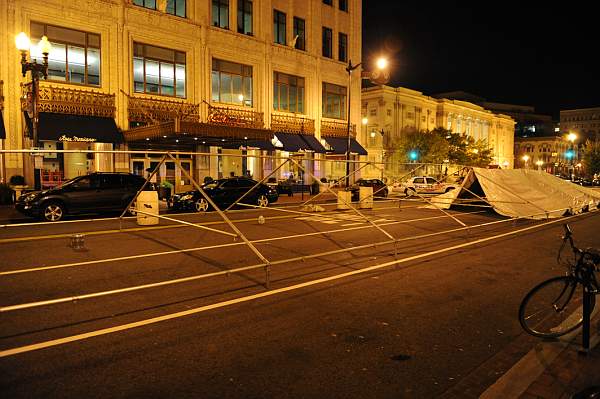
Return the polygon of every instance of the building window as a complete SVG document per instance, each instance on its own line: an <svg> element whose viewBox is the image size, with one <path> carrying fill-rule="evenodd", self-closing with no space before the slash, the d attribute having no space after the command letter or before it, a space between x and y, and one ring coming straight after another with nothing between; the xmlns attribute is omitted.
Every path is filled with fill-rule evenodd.
<svg viewBox="0 0 600 399"><path fill-rule="evenodd" d="M343 11L348 12L348 0L339 0L339 9Z"/></svg>
<svg viewBox="0 0 600 399"><path fill-rule="evenodd" d="M347 35L343 33L339 33L339 44L338 57L339 61L347 62L348 39Z"/></svg>
<svg viewBox="0 0 600 399"><path fill-rule="evenodd" d="M296 41L294 48L301 50L306 50L305 26L305 20L294 16L293 23L293 31L294 37Z"/></svg>
<svg viewBox="0 0 600 399"><path fill-rule="evenodd" d="M166 0L166 6L164 11L169 14L174 15L181 17L186 17L186 0ZM151 9L158 10L158 4L157 0L133 0L133 4L143 7Z"/></svg>
<svg viewBox="0 0 600 399"><path fill-rule="evenodd" d="M274 72L274 92L273 96L274 100L273 105L274 110L295 113L304 113L304 78L277 72Z"/></svg>
<svg viewBox="0 0 600 399"><path fill-rule="evenodd" d="M53 80L79 84L100 86L100 66L101 62L100 43L100 35L36 22L31 22L31 37L41 38L44 34L53 45L48 56L48 79ZM40 40L32 40L32 48L31 55L32 59L39 63L43 63L43 57L37 45Z"/></svg>
<svg viewBox="0 0 600 399"><path fill-rule="evenodd" d="M219 27L225 29L229 29L229 0L212 0L212 20L213 26Z"/></svg>
<svg viewBox="0 0 600 399"><path fill-rule="evenodd" d="M286 45L286 14L280 11L274 10L274 31L273 29L274 37L274 42L279 44Z"/></svg>
<svg viewBox="0 0 600 399"><path fill-rule="evenodd" d="M346 105L347 91L346 87L336 85L324 82L322 90L322 102L323 106L322 113L325 118L345 119L346 115Z"/></svg>
<svg viewBox="0 0 600 399"><path fill-rule="evenodd" d="M329 28L323 27L322 30L322 54L324 57L331 58L333 57L332 52L332 30Z"/></svg>
<svg viewBox="0 0 600 399"><path fill-rule="evenodd" d="M332 6L333 0L323 0L323 4L325 4L331 6Z"/></svg>
<svg viewBox="0 0 600 399"><path fill-rule="evenodd" d="M212 101L222 103L240 105L252 107L252 67L227 61L216 59L212 59Z"/></svg>
<svg viewBox="0 0 600 399"><path fill-rule="evenodd" d="M387 109L387 116L392 116L392 110L391 109Z"/></svg>
<svg viewBox="0 0 600 399"><path fill-rule="evenodd" d="M186 77L186 56L184 52L137 43L134 42L134 55L133 59L134 79L134 92L170 96L183 98L186 97L185 79Z"/></svg>
<svg viewBox="0 0 600 399"><path fill-rule="evenodd" d="M238 0L238 33L253 35L252 26L252 22L253 4L251 0Z"/></svg>
<svg viewBox="0 0 600 399"><path fill-rule="evenodd" d="M375 108L371 109L370 110L370 116L376 116L377 114L377 109Z"/></svg>

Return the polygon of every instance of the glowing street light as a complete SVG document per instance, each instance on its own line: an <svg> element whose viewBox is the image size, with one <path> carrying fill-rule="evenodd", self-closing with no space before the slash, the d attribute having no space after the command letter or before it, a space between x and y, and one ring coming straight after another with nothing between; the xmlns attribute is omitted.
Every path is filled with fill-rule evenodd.
<svg viewBox="0 0 600 399"><path fill-rule="evenodd" d="M528 155L524 155L522 158L522 160L524 161L524 165L526 169L527 167L527 163L530 158Z"/></svg>
<svg viewBox="0 0 600 399"><path fill-rule="evenodd" d="M377 68L381 70L386 69L388 65L388 61L386 58L380 57L381 58L377 59L376 64Z"/></svg>
<svg viewBox="0 0 600 399"><path fill-rule="evenodd" d="M541 171L541 168L544 163L542 160L538 160L537 162L536 160L536 164L538 167L538 171Z"/></svg>
<svg viewBox="0 0 600 399"><path fill-rule="evenodd" d="M29 58L32 59L32 54L36 49L32 48L30 39L23 31L15 37L15 42L16 48L21 52L21 71L24 78L29 70L31 73L31 102L33 113L32 118L33 122L32 125L31 138L34 146L38 145L38 119L37 100L39 88L39 79L42 77L47 80L48 72L48 57L52 47L46 36L43 36L39 42L37 50L42 53L42 63L38 64L36 59L28 61L27 57L29 51Z"/></svg>
<svg viewBox="0 0 600 399"><path fill-rule="evenodd" d="M368 118L364 117L363 117L361 121L362 123L362 125L367 125L368 123Z"/></svg>

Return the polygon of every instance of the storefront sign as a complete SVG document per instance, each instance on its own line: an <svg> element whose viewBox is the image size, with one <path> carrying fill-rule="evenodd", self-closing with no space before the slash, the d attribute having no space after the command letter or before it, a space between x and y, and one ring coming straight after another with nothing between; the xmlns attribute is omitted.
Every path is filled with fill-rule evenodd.
<svg viewBox="0 0 600 399"><path fill-rule="evenodd" d="M59 141L64 142L96 142L96 138L85 137L71 136L62 135L59 137Z"/></svg>

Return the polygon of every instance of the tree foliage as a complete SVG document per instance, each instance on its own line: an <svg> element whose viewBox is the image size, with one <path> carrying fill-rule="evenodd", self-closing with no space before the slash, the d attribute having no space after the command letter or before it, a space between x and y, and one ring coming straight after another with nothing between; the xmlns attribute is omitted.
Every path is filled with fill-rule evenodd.
<svg viewBox="0 0 600 399"><path fill-rule="evenodd" d="M588 175L592 175L600 173L600 140L587 140L585 145L583 159L583 163L586 171Z"/></svg>
<svg viewBox="0 0 600 399"><path fill-rule="evenodd" d="M442 128L436 128L431 131L421 131L412 128L403 130L401 138L387 142L386 149L400 155L400 159L406 162L416 161L422 163L441 163L447 160L451 163L468 166L484 167L488 165L492 162L492 149L488 148L488 144L486 140L476 140L469 136L463 134L453 133L446 129ZM416 154L416 159L411 159L411 153Z"/></svg>

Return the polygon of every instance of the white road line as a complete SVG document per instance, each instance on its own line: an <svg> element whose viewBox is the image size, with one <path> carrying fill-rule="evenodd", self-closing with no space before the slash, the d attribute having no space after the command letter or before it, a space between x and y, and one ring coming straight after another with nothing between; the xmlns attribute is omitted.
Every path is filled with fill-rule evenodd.
<svg viewBox="0 0 600 399"><path fill-rule="evenodd" d="M364 224L366 222L357 222L353 223L343 224L342 227L353 226Z"/></svg>
<svg viewBox="0 0 600 399"><path fill-rule="evenodd" d="M578 217L586 214L581 214L573 216L555 219L555 220L497 235L480 239L470 242L456 245L425 253L364 268L336 275L277 289L272 290L257 294L213 304L136 322L76 335L0 351L0 358L56 346L104 335L127 330L208 311L279 294L286 292L341 279L408 262L451 251L476 245L482 243L524 232Z"/></svg>

